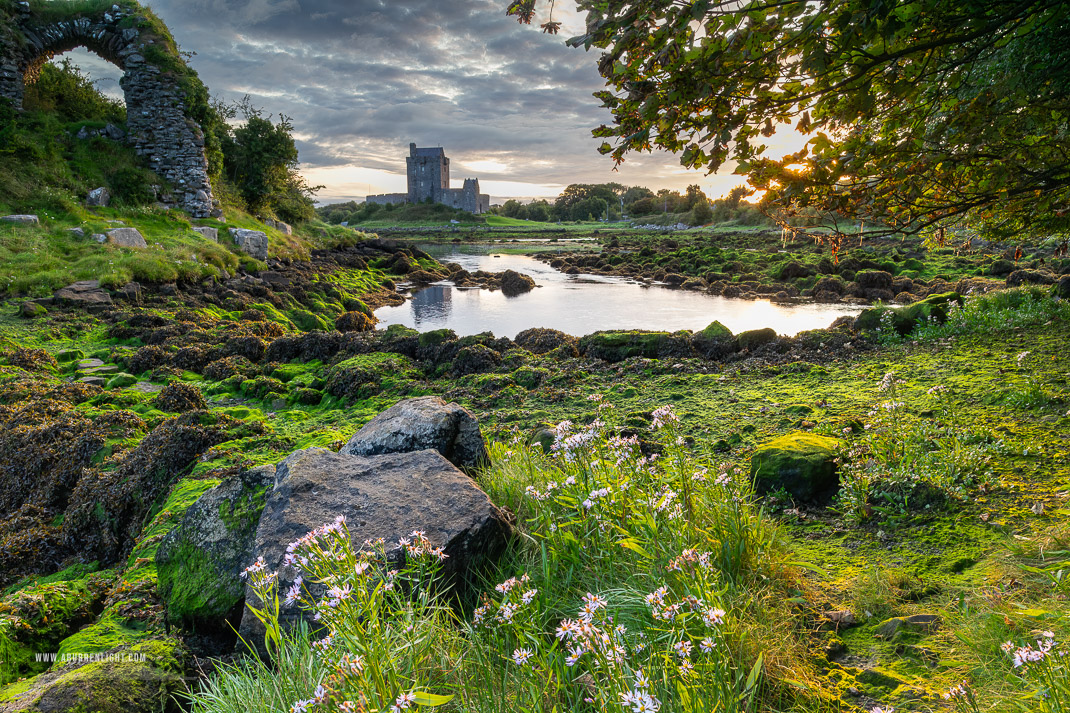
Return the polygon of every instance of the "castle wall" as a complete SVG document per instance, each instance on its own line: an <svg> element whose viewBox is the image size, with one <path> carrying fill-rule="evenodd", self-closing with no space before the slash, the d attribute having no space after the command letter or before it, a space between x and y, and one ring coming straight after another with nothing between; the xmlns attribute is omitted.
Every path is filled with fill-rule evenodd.
<svg viewBox="0 0 1070 713"><path fill-rule="evenodd" d="M392 194L388 194L370 195L365 198L365 202L369 203L385 205L394 205L408 202L408 193L396 193Z"/></svg>

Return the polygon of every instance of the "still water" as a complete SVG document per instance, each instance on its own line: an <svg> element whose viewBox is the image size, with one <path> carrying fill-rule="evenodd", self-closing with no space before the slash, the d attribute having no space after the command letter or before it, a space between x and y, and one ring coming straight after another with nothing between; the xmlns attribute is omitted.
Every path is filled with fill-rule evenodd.
<svg viewBox="0 0 1070 713"><path fill-rule="evenodd" d="M456 262L472 273L477 270L498 272L511 269L531 276L539 287L516 297L505 297L501 292L436 284L420 289L402 305L379 308L375 313L381 328L396 323L426 331L448 327L461 336L490 331L497 336L512 337L530 327L552 328L577 336L610 329L701 330L716 319L736 333L751 329L770 327L788 337L807 330L828 327L838 316L858 314L861 307L819 304L779 305L764 301L733 299L653 285L645 286L623 278L594 275L567 275L529 256L478 253L476 249L452 248L450 252L433 251L441 262Z"/></svg>

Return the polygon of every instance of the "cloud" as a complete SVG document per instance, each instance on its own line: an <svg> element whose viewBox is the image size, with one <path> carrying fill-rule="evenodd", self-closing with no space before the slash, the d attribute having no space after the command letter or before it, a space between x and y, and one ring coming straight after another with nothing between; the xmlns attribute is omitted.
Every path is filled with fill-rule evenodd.
<svg viewBox="0 0 1070 713"><path fill-rule="evenodd" d="M724 177L707 178L700 172L683 172L674 156L663 154L635 155L615 174L612 161L598 154L590 130L612 119L591 94L604 87L596 68L597 53L567 48L561 36L548 36L505 15L507 0L153 0L152 7L168 25L182 48L196 53L191 62L214 94L232 102L246 95L269 113L291 117L304 169L315 184L336 180L321 196L331 201L358 198L403 176L408 143L444 147L453 162L455 180L473 174L496 188L531 191L519 195L544 195L570 183L608 181L680 189L693 182L705 186L725 184ZM583 17L568 8L556 10L555 19L565 22L564 34L582 32ZM715 190L716 195L741 182L740 177L727 177L727 188Z"/></svg>

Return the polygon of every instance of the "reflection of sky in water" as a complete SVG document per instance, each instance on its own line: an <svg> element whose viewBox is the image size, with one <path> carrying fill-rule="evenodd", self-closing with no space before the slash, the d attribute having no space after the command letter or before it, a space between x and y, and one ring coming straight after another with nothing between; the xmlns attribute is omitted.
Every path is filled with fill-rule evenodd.
<svg viewBox="0 0 1070 713"><path fill-rule="evenodd" d="M497 272L512 269L532 276L539 288L515 297L506 297L499 291L455 288L449 285L433 285L418 291L404 304L375 311L382 327L398 323L425 331L449 327L462 336L487 331L510 338L530 327L552 328L578 336L605 329L700 330L716 319L735 332L772 326L779 334L790 336L806 330L828 327L838 316L858 314L860 308L843 305L779 305L764 301L729 299L696 292L641 285L619 278L591 275L567 275L531 257L510 255L482 255L453 252L436 256L440 261L460 263L467 271L485 270Z"/></svg>

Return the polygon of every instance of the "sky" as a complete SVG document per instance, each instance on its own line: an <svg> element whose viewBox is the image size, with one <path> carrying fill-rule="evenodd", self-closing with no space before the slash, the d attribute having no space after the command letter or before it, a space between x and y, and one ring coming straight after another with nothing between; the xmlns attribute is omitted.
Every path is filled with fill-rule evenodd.
<svg viewBox="0 0 1070 713"><path fill-rule="evenodd" d="M566 7L556 9L554 19L566 23L559 36L542 34L536 24L524 27L505 15L506 0L151 0L147 3L168 25L183 51L195 53L189 61L215 96L232 102L246 95L267 113L291 118L300 155L301 171L311 184L325 186L316 196L321 203L363 199L366 194L405 191L405 160L409 143L443 147L451 160L451 177L456 188L465 177L476 177L495 204L510 198L554 198L567 184L609 182L681 190L697 182L710 197L719 197L744 180L723 166L718 176L683 169L675 156L666 153L632 154L615 173L612 159L599 154L590 130L612 119L592 93L604 87L596 67L598 52L566 47L563 40L582 31L584 19ZM117 70L80 49L72 56L106 90L117 92Z"/></svg>

